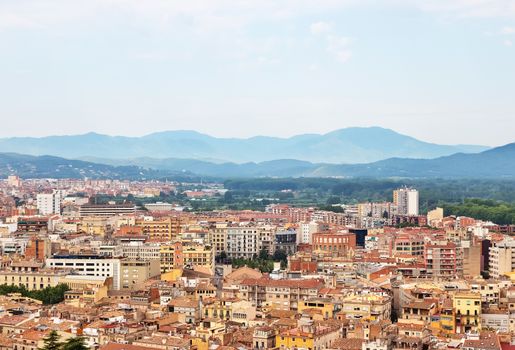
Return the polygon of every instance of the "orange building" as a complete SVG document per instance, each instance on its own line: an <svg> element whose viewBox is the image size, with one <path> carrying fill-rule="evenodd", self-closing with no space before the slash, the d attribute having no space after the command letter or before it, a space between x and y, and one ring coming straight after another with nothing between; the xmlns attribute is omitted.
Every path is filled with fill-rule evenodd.
<svg viewBox="0 0 515 350"><path fill-rule="evenodd" d="M327 233L317 233L313 234L313 250L315 253L318 252L328 253L332 255L341 256L345 256L354 251L356 247L356 236L354 233L346 232L341 232Z"/></svg>
<svg viewBox="0 0 515 350"><path fill-rule="evenodd" d="M44 238L34 237L28 242L25 252L25 258L28 260L32 260L45 261L45 259L51 256L51 244L49 240Z"/></svg>

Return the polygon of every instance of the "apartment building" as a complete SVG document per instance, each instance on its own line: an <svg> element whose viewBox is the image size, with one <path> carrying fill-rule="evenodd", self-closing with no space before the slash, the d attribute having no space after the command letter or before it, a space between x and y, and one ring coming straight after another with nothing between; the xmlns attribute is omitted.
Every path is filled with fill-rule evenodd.
<svg viewBox="0 0 515 350"><path fill-rule="evenodd" d="M283 310L298 310L298 301L313 298L318 296L318 292L324 285L323 281L312 279L300 279L274 280L267 278L262 278L258 279L246 279L242 281L239 287L239 297L243 299L251 302L258 308L264 307L265 308Z"/></svg>
<svg viewBox="0 0 515 350"><path fill-rule="evenodd" d="M213 225L209 229L209 237L208 241L212 246L214 250L214 255L219 255L223 251L227 251L226 240L228 227L227 223L218 223Z"/></svg>
<svg viewBox="0 0 515 350"><path fill-rule="evenodd" d="M453 306L455 311L456 333L464 333L472 331L477 331L481 329L481 297L480 293L464 292L459 292L454 295L453 300Z"/></svg>
<svg viewBox="0 0 515 350"><path fill-rule="evenodd" d="M462 250L457 248L456 244L451 242L440 243L438 242L430 242L425 245L424 250L424 257L426 265L426 271L429 276L438 277L444 277L451 278L463 275L463 261Z"/></svg>
<svg viewBox="0 0 515 350"><path fill-rule="evenodd" d="M139 219L135 221L135 227L142 227L142 233L149 236L149 240L162 241L169 241L174 239L178 237L181 231L181 222L179 218L175 217L170 217L158 220L143 219Z"/></svg>
<svg viewBox="0 0 515 350"><path fill-rule="evenodd" d="M391 298L386 296L379 295L371 293L369 294L364 294L354 293L344 297L341 301L343 306L341 312L345 314L347 318L373 321L378 320L389 320L391 311Z"/></svg>
<svg viewBox="0 0 515 350"><path fill-rule="evenodd" d="M135 242L131 242L120 246L121 254L128 259L144 261L151 260L160 260L160 244L156 243L147 243Z"/></svg>
<svg viewBox="0 0 515 350"><path fill-rule="evenodd" d="M229 258L242 258L251 259L257 256L260 250L260 244L259 240L260 236L260 228L253 226L236 226L236 227L227 227L227 242L226 244L227 248L226 253Z"/></svg>
<svg viewBox="0 0 515 350"><path fill-rule="evenodd" d="M120 269L121 265L120 259L103 257L98 255L54 255L53 257L46 260L46 266L50 268L59 269L70 269L81 275L103 277L113 277L113 289L119 290L121 287Z"/></svg>
<svg viewBox="0 0 515 350"><path fill-rule="evenodd" d="M324 225L311 221L313 222L303 222L299 223L299 233L297 237L298 241L298 243L308 244L312 244L312 238L313 234L324 230Z"/></svg>
<svg viewBox="0 0 515 350"><path fill-rule="evenodd" d="M58 285L63 277L67 275L70 271L55 271L43 268L43 264L38 262L24 261L13 262L10 267L0 270L0 284L12 285L20 287L24 287L28 290L40 290L49 287L54 287Z"/></svg>
<svg viewBox="0 0 515 350"><path fill-rule="evenodd" d="M515 240L508 238L500 242L493 243L493 246L490 247L489 256L489 267L490 277L497 279L507 273L509 273L515 270Z"/></svg>
<svg viewBox="0 0 515 350"><path fill-rule="evenodd" d="M174 242L172 243L162 244L160 247L160 263L161 273L165 273L176 268L183 267L184 265L183 247L181 242Z"/></svg>
<svg viewBox="0 0 515 350"><path fill-rule="evenodd" d="M420 256L424 255L424 248L425 244L424 237L421 235L405 233L395 235L394 244L394 254L407 254L415 256Z"/></svg>
<svg viewBox="0 0 515 350"><path fill-rule="evenodd" d="M53 190L52 193L41 193L37 194L36 199L37 207L38 211L41 215L45 215L60 214L61 210L61 206L63 198L63 193L59 190Z"/></svg>
<svg viewBox="0 0 515 350"><path fill-rule="evenodd" d="M137 290L141 288L144 284L144 282L153 277L160 275L160 260L148 260L144 261L140 260L123 259L120 264L120 271L121 289L126 289Z"/></svg>
<svg viewBox="0 0 515 350"><path fill-rule="evenodd" d="M323 326L317 326L313 325L312 321L306 321L306 325L300 325L299 327L282 331L276 337L276 348L281 349L309 349L318 350L331 348L331 347L340 337L340 329L337 325Z"/></svg>
<svg viewBox="0 0 515 350"><path fill-rule="evenodd" d="M183 262L184 266L192 268L196 267L201 267L206 269L212 273L214 272L215 262L215 257L213 247L201 244L186 244L188 245L183 245L182 250Z"/></svg>
<svg viewBox="0 0 515 350"><path fill-rule="evenodd" d="M397 208L397 213L400 215L415 216L419 215L419 192L414 188L404 188L398 189L393 192L393 203Z"/></svg>

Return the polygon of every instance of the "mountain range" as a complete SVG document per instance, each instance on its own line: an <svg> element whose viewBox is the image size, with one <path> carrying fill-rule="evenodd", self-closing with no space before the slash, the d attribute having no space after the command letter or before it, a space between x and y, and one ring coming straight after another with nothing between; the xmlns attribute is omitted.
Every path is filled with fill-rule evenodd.
<svg viewBox="0 0 515 350"><path fill-rule="evenodd" d="M130 179L134 180L159 178L169 176L173 176L179 178L189 178L193 175L185 172L175 173L172 171L163 172L158 170L145 168L137 166L117 166L88 162L80 160L73 160L52 156L39 156L25 155L13 153L0 153L0 177L5 177L12 174L16 174L24 178L98 178L121 179Z"/></svg>
<svg viewBox="0 0 515 350"><path fill-rule="evenodd" d="M130 160L119 160L99 159L100 163L46 156L34 156L9 153L0 153L0 176L4 177L14 173L26 178L48 177L61 178L65 177L80 178L86 177L101 178L119 178L140 179L189 177L196 175L220 178L249 177L370 177L384 178L393 177L418 178L515 178L515 143L507 145L472 154L461 153L430 159L391 158L365 164L340 164L318 163L296 160L278 160L255 163L218 163L199 160L138 158Z"/></svg>
<svg viewBox="0 0 515 350"><path fill-rule="evenodd" d="M6 152L30 155L50 155L72 159L96 160L100 158L129 160L133 159L154 158L158 159L173 158L204 160L216 163L232 162L237 163L274 161L278 159L292 159L315 163L354 164L375 162L393 157L408 158L434 158L459 153L477 153L489 148L485 146L475 145L442 145L420 141L412 137L400 134L392 130L377 127L367 128L346 128L323 134L304 134L286 138L259 136L245 139L231 138L218 138L192 131L168 131L150 134L142 137L111 136L92 133L68 136L51 136L38 138L30 137L0 138L0 152Z"/></svg>

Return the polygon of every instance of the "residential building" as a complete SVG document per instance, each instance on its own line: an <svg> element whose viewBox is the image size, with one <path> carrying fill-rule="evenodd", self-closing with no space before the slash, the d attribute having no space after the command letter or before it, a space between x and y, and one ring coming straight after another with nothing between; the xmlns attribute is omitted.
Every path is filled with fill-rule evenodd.
<svg viewBox="0 0 515 350"><path fill-rule="evenodd" d="M398 215L419 216L419 192L414 188L405 188L398 189L393 192L393 204L397 207L397 211Z"/></svg>

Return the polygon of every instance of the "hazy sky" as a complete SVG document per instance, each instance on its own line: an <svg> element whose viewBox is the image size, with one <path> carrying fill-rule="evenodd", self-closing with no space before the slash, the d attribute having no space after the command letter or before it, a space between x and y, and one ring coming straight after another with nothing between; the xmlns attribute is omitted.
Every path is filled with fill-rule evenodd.
<svg viewBox="0 0 515 350"><path fill-rule="evenodd" d="M178 0L0 0L0 137L84 133L90 131L115 135L141 135L155 131L178 129L193 129L217 136L247 137L260 134L282 136L311 132L319 133L350 126L382 126L426 140L441 143L467 143L497 145L515 141L515 0Z"/></svg>

